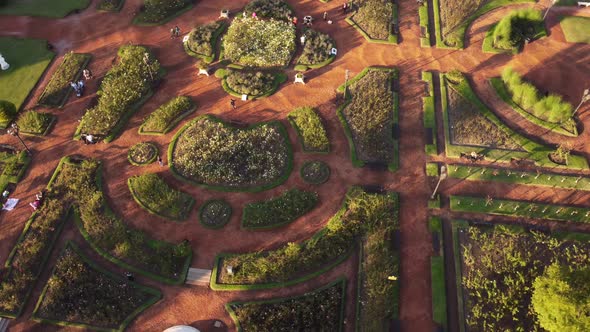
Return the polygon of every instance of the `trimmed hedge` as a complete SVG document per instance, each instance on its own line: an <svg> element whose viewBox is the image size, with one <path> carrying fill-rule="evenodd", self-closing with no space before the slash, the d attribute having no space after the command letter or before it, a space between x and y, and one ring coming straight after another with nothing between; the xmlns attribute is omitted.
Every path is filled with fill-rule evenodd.
<svg viewBox="0 0 590 332"><path fill-rule="evenodd" d="M512 11L501 19L494 28L493 37L493 43L495 47L509 50L520 47L524 43L526 38L533 38L541 34L546 35L544 24L541 11L529 8Z"/></svg>
<svg viewBox="0 0 590 332"><path fill-rule="evenodd" d="M68 52L63 58L62 62L52 76L38 100L38 104L48 107L62 107L67 100L72 90L69 83L73 81L77 81L81 75L83 70L87 65L91 58L90 54Z"/></svg>
<svg viewBox="0 0 590 332"><path fill-rule="evenodd" d="M447 330L447 312L445 280L445 270L444 247L442 225L441 221L439 217L430 217L429 222L429 228L433 234L437 236L439 243L438 241L439 252L435 252L433 256L431 256L431 278L432 300L432 306L433 320L445 330Z"/></svg>
<svg viewBox="0 0 590 332"><path fill-rule="evenodd" d="M140 11L136 15L133 20L133 24L150 26L151 25L162 25L192 8L192 0L144 0L144 4L140 7Z"/></svg>
<svg viewBox="0 0 590 332"><path fill-rule="evenodd" d="M317 185L325 183L329 178L331 172L329 166L325 162L319 161L306 161L301 167L300 171L300 175L303 180L308 183Z"/></svg>
<svg viewBox="0 0 590 332"><path fill-rule="evenodd" d="M204 202L199 211L199 221L204 227L212 229L217 229L221 228L227 224L230 220L232 213L232 209L231 205L227 202L223 200L219 199L215 199Z"/></svg>
<svg viewBox="0 0 590 332"><path fill-rule="evenodd" d="M142 175L132 177L127 180L128 187L134 199L142 208L155 215L165 218L179 221L186 220L196 201L190 195L172 188L156 173L147 173Z"/></svg>
<svg viewBox="0 0 590 332"><path fill-rule="evenodd" d="M138 134L155 135L164 135L174 128L174 126L184 118L194 112L197 107L191 98L186 96L179 96L170 100L166 103L162 105L148 116L141 125L138 130Z"/></svg>
<svg viewBox="0 0 590 332"><path fill-rule="evenodd" d="M297 133L300 140L303 151L311 153L329 153L330 149L330 144L326 130L318 113L311 107L299 107L288 114L287 118Z"/></svg>
<svg viewBox="0 0 590 332"><path fill-rule="evenodd" d="M127 158L130 163L135 166L145 166L150 164L156 160L159 153L157 146L153 143L149 142L141 142L134 145L129 149Z"/></svg>
<svg viewBox="0 0 590 332"><path fill-rule="evenodd" d="M56 120L56 116L50 113L46 113L38 112L30 110L23 113L19 116L16 122L19 127L19 132L22 134L40 136L45 136L49 131Z"/></svg>
<svg viewBox="0 0 590 332"><path fill-rule="evenodd" d="M62 252L42 293L35 307L32 317L34 321L64 326L73 326L98 330L123 331L130 322L143 311L161 299L162 295L158 290L131 282L120 276L114 274L97 265L82 253L80 249L72 242L68 241Z"/></svg>
<svg viewBox="0 0 590 332"><path fill-rule="evenodd" d="M319 197L317 193L303 191L296 189L289 189L278 196L265 201L250 203L246 204L243 211L242 218L242 227L246 229L255 230L264 230L283 226L294 221L311 210L317 205Z"/></svg>
<svg viewBox="0 0 590 332"><path fill-rule="evenodd" d="M253 100L268 97L276 92L280 84L284 83L287 78L286 74L279 72L275 73L262 71L254 71L242 70L227 68L229 69L220 69L216 71L215 75L222 78L222 88L229 94L235 97L241 98L243 94L247 95L249 99ZM257 95L251 95L248 93L253 93Z"/></svg>
<svg viewBox="0 0 590 332"><path fill-rule="evenodd" d="M419 7L418 11L419 19L419 23L421 28L425 33L421 35L420 39L420 43L421 47L431 47L430 41L430 37L429 16L428 12L429 2L425 0Z"/></svg>

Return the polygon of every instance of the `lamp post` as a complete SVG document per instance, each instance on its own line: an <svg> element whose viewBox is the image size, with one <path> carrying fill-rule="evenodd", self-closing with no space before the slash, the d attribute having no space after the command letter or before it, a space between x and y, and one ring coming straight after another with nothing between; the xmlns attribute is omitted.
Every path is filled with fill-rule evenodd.
<svg viewBox="0 0 590 332"><path fill-rule="evenodd" d="M574 111L573 114L575 114L579 109L582 105L584 103L590 100L590 89L585 89L583 93L583 95L579 104Z"/></svg>
<svg viewBox="0 0 590 332"><path fill-rule="evenodd" d="M14 122L11 124L11 128L10 128L6 131L11 135L17 137L24 147L29 155L31 154L31 152L22 139L19 134L19 129L18 125Z"/></svg>
<svg viewBox="0 0 590 332"><path fill-rule="evenodd" d="M150 75L151 80L153 81L153 75L151 69L149 65L149 53L145 52L143 58L143 60L145 64Z"/></svg>
<svg viewBox="0 0 590 332"><path fill-rule="evenodd" d="M552 0L550 5L545 13L543 17L543 21L544 21L551 8L556 4L558 0Z"/></svg>
<svg viewBox="0 0 590 332"><path fill-rule="evenodd" d="M446 179L448 175L446 166L443 165L441 168L441 172L436 186L430 198L431 200L434 199L440 184L442 180Z"/></svg>

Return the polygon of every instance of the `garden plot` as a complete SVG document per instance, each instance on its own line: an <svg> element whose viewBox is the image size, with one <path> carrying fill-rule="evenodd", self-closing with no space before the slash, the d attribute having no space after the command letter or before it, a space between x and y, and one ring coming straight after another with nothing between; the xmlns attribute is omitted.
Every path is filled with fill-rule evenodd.
<svg viewBox="0 0 590 332"><path fill-rule="evenodd" d="M378 43L386 43L397 44L398 38L396 31L394 31L394 27L397 23L397 5L391 0L384 1L380 0L364 0L357 3L358 8L353 15L345 20L359 31L369 42Z"/></svg>

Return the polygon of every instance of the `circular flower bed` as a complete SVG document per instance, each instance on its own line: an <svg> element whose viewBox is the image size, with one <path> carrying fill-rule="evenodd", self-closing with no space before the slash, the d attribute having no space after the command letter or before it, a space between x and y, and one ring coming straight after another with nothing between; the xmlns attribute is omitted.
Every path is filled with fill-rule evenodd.
<svg viewBox="0 0 590 332"><path fill-rule="evenodd" d="M328 165L324 162L320 161L306 161L301 168L300 173L301 176L304 181L311 184L321 184L327 181L330 175L330 169Z"/></svg>
<svg viewBox="0 0 590 332"><path fill-rule="evenodd" d="M128 155L128 159L130 163L136 166L144 166L151 163L155 161L158 155L158 149L156 145L152 143L148 142L142 142L137 144L136 144L129 149Z"/></svg>
<svg viewBox="0 0 590 332"><path fill-rule="evenodd" d="M199 212L199 219L201 224L206 227L215 229L222 227L229 222L232 213L232 209L229 203L223 200L209 200L203 204Z"/></svg>
<svg viewBox="0 0 590 332"><path fill-rule="evenodd" d="M272 73L257 71L241 71L228 69L225 80L229 89L239 94L244 94L255 97L262 95L272 90L275 77Z"/></svg>

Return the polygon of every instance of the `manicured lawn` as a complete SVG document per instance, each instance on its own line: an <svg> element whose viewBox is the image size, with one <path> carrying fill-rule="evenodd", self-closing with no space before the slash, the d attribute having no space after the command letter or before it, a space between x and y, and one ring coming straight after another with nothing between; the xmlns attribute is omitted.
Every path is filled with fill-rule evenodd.
<svg viewBox="0 0 590 332"><path fill-rule="evenodd" d="M8 0L6 4L0 7L0 15L38 16L42 16L54 18L61 18L76 10L81 10L87 8L92 0L12 0Z"/></svg>
<svg viewBox="0 0 590 332"><path fill-rule="evenodd" d="M0 37L0 52L10 66L9 70L0 72L0 100L5 100L14 104L17 110L21 107L27 97L52 60L55 54L47 49L47 43L45 40L33 39L23 39L11 37Z"/></svg>
<svg viewBox="0 0 590 332"><path fill-rule="evenodd" d="M565 17L561 20L560 24L566 39L568 42L577 43L585 43L590 44L590 17L586 17L568 16L570 17Z"/></svg>

